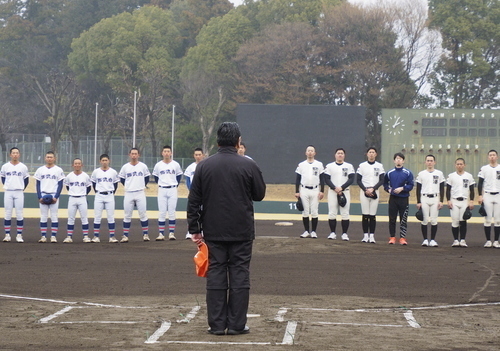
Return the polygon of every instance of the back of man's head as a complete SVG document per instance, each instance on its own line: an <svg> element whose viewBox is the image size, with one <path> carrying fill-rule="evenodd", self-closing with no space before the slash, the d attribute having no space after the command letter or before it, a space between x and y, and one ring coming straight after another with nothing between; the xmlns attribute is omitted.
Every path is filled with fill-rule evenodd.
<svg viewBox="0 0 500 351"><path fill-rule="evenodd" d="M223 122L220 126L217 131L217 144L220 146L237 146L238 142L241 135L239 127L236 122Z"/></svg>

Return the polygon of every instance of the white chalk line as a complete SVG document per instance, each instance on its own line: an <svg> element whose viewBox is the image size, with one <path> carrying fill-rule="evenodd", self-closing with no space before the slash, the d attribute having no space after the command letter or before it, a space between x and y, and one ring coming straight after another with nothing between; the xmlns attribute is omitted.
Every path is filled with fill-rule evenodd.
<svg viewBox="0 0 500 351"><path fill-rule="evenodd" d="M283 345L293 345L296 331L297 323L296 321L288 321L284 336L282 342Z"/></svg>
<svg viewBox="0 0 500 351"><path fill-rule="evenodd" d="M417 322L413 315L413 313L411 310L407 310L409 311L404 312L404 315L409 325L414 328L421 328L420 324Z"/></svg>
<svg viewBox="0 0 500 351"><path fill-rule="evenodd" d="M163 343L174 344L196 344L217 345L271 345L274 343L268 342L219 342L199 341L166 341ZM278 343L276 343L276 345L281 345Z"/></svg>
<svg viewBox="0 0 500 351"><path fill-rule="evenodd" d="M186 317L180 320L177 320L177 323L189 323L196 315L199 311L201 307L199 306L194 306L191 311L186 315Z"/></svg>
<svg viewBox="0 0 500 351"><path fill-rule="evenodd" d="M283 307L279 309L274 319L275 321L282 322L284 321L284 317L288 310L288 308Z"/></svg>
<svg viewBox="0 0 500 351"><path fill-rule="evenodd" d="M163 321L161 325L145 342L146 344L150 344L157 343L159 338L165 334L170 328L171 326L171 322L169 321Z"/></svg>
<svg viewBox="0 0 500 351"><path fill-rule="evenodd" d="M42 318L37 322L41 323L47 323L53 319L73 309L73 307L72 306L68 306L58 311L53 314L46 317Z"/></svg>
<svg viewBox="0 0 500 351"><path fill-rule="evenodd" d="M405 327L402 325L382 324L359 323L352 323L334 322L308 322L306 323L310 324L331 325L344 325L363 326L382 327Z"/></svg>

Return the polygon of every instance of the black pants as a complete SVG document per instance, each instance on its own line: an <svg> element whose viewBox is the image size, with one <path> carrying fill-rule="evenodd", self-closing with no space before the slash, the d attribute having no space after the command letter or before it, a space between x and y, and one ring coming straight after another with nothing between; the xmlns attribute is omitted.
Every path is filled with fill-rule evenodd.
<svg viewBox="0 0 500 351"><path fill-rule="evenodd" d="M239 330L243 330L246 324L249 301L250 279L250 272L249 270L252 252L253 241L206 241L209 252L209 266L207 274L207 291L206 298L208 318L208 323L211 329L215 331L221 331L226 329Z"/></svg>
<svg viewBox="0 0 500 351"><path fill-rule="evenodd" d="M389 199L389 231L391 237L395 237L396 229L396 222L398 214L400 218L400 237L402 238L406 237L407 229L407 221L409 206L409 197L399 197L391 195Z"/></svg>

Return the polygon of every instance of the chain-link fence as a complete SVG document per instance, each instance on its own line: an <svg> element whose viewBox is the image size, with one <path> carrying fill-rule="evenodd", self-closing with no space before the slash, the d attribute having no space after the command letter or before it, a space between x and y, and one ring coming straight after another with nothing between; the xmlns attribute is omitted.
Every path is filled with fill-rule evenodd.
<svg viewBox="0 0 500 351"><path fill-rule="evenodd" d="M104 140L97 138L97 153L95 158L95 140L93 136L87 136L81 138L78 142L78 152L76 152L71 140L64 138L58 143L58 150L56 150L57 163L64 171L68 172L72 170L72 160L77 157L82 159L84 163L86 172L91 173L95 166L99 167L99 157L104 151ZM30 172L34 173L38 167L44 164L45 153L50 150L50 139L44 135L12 134L7 137L6 149L3 151L2 160L2 164L10 160L9 153L10 148L15 147L19 148L21 155L21 161L26 164ZM108 154L111 159L111 166L118 171L122 165L129 161L128 154L130 147L130 142L117 138L110 141ZM157 151L157 157L153 157L150 143L137 141L136 145L142 145L140 161L144 163L152 170L154 166L161 158L161 149ZM190 158L183 158L179 159L175 159L181 166L184 170L194 160Z"/></svg>

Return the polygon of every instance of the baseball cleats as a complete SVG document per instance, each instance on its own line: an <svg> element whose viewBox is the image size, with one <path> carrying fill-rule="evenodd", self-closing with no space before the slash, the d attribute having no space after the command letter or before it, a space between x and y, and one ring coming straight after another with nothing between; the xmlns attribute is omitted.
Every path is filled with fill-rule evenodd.
<svg viewBox="0 0 500 351"><path fill-rule="evenodd" d="M365 243L368 243L369 241L369 234L367 233L365 233L362 240L361 241Z"/></svg>
<svg viewBox="0 0 500 351"><path fill-rule="evenodd" d="M245 326L244 329L240 330L236 330L230 329L227 330L227 335L235 335L246 334L250 333L250 328L247 326Z"/></svg>
<svg viewBox="0 0 500 351"><path fill-rule="evenodd" d="M52 235L54 236L51 236L50 242L53 243L57 243L57 239L56 236Z"/></svg>
<svg viewBox="0 0 500 351"><path fill-rule="evenodd" d="M494 241L493 243L493 247L496 248L500 248L500 243L498 241Z"/></svg>
<svg viewBox="0 0 500 351"><path fill-rule="evenodd" d="M64 243L71 243L73 242L72 238L68 236L68 237L65 238L63 242Z"/></svg>
<svg viewBox="0 0 500 351"><path fill-rule="evenodd" d="M11 236L8 234L6 234L3 240L3 242L11 242Z"/></svg>
<svg viewBox="0 0 500 351"><path fill-rule="evenodd" d="M400 238L399 243L401 245L406 245L408 244L406 239L404 238Z"/></svg>
<svg viewBox="0 0 500 351"><path fill-rule="evenodd" d="M149 235L148 234L144 234L143 237L143 241L148 242L146 241L150 241Z"/></svg>
<svg viewBox="0 0 500 351"><path fill-rule="evenodd" d="M24 242L23 237L21 234L18 234L16 237L16 241L19 243L23 243Z"/></svg>
<svg viewBox="0 0 500 351"><path fill-rule="evenodd" d="M186 240L188 240L192 239L192 234L188 233L187 233L185 237Z"/></svg>
<svg viewBox="0 0 500 351"><path fill-rule="evenodd" d="M334 240L337 238L336 234L333 232L331 232L329 236L328 235L327 239Z"/></svg>
<svg viewBox="0 0 500 351"><path fill-rule="evenodd" d="M369 243L371 243L375 244L376 242L374 238L374 234L370 234L369 239Z"/></svg>
<svg viewBox="0 0 500 351"><path fill-rule="evenodd" d="M343 233L341 237L343 241L349 241L349 237L348 237L347 233Z"/></svg>
<svg viewBox="0 0 500 351"><path fill-rule="evenodd" d="M490 248L492 247L492 243L489 239L484 245L485 248Z"/></svg>
<svg viewBox="0 0 500 351"><path fill-rule="evenodd" d="M173 232L170 232L168 238L169 236L169 240L176 240L176 238Z"/></svg>
<svg viewBox="0 0 500 351"><path fill-rule="evenodd" d="M429 246L429 242L428 239L426 239L422 242L421 246L425 246L428 247Z"/></svg>
<svg viewBox="0 0 500 351"><path fill-rule="evenodd" d="M91 239L92 244L93 243L100 243L100 238L95 236Z"/></svg>
<svg viewBox="0 0 500 351"><path fill-rule="evenodd" d="M432 240L429 242L429 246L432 247L438 247L438 243L434 240Z"/></svg>
<svg viewBox="0 0 500 351"><path fill-rule="evenodd" d="M396 238L394 237L390 237L390 239L388 243L389 244L393 245L394 244L396 243Z"/></svg>
<svg viewBox="0 0 500 351"><path fill-rule="evenodd" d="M225 335L226 334L225 330L213 330L210 328L208 328L207 331L209 334L221 336L221 335Z"/></svg>
<svg viewBox="0 0 500 351"><path fill-rule="evenodd" d="M163 241L165 240L165 236L163 234L159 234L157 238L154 240L159 241Z"/></svg>
<svg viewBox="0 0 500 351"><path fill-rule="evenodd" d="M110 243L118 243L118 240L113 236L114 237L110 237L109 240Z"/></svg>
<svg viewBox="0 0 500 351"><path fill-rule="evenodd" d="M317 235L315 231L312 231L310 235L312 237L310 238L317 239Z"/></svg>
<svg viewBox="0 0 500 351"><path fill-rule="evenodd" d="M129 242L129 238L127 236L123 236L121 240L120 241L121 243L125 243Z"/></svg>
<svg viewBox="0 0 500 351"><path fill-rule="evenodd" d="M88 235L85 235L83 238L83 242L86 243L90 243L92 242L90 238L89 239Z"/></svg>
<svg viewBox="0 0 500 351"><path fill-rule="evenodd" d="M38 242L41 243L46 243L47 241L47 240L46 236L42 236L39 240Z"/></svg>
<svg viewBox="0 0 500 351"><path fill-rule="evenodd" d="M460 245L459 241L458 240L454 240L451 246L454 247L459 247Z"/></svg>
<svg viewBox="0 0 500 351"><path fill-rule="evenodd" d="M302 238L306 238L310 237L310 233L307 231L304 232L304 233L299 236Z"/></svg>
<svg viewBox="0 0 500 351"><path fill-rule="evenodd" d="M463 238L460 242L460 247L468 247L465 240Z"/></svg>

